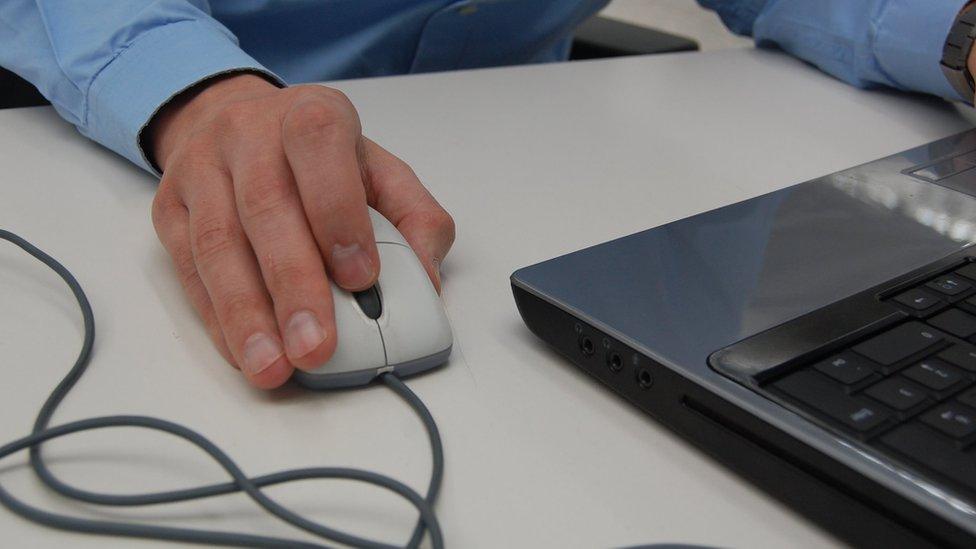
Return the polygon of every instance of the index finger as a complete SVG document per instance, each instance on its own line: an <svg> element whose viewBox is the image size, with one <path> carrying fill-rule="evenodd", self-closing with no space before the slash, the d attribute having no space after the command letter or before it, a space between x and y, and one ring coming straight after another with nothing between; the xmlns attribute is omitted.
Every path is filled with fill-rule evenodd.
<svg viewBox="0 0 976 549"><path fill-rule="evenodd" d="M352 291L367 289L375 283L380 264L368 211L358 157L360 134L359 122L351 103L339 92L321 87L321 91L306 91L291 107L283 118L282 139L285 152L295 178L303 206L315 239L333 281L342 288Z"/></svg>

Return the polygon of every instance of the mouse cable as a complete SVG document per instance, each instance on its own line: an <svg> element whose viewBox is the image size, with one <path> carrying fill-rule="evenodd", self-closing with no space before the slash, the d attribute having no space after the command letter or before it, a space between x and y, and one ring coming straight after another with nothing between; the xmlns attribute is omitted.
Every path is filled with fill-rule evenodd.
<svg viewBox="0 0 976 549"><path fill-rule="evenodd" d="M66 497L94 504L113 506L134 506L169 503L242 492L270 514L285 522L332 542L373 549L393 549L399 547L349 534L307 519L283 506L264 494L263 487L299 480L314 479L341 479L368 483L396 493L411 503L418 510L420 516L406 547L417 548L425 533L429 532L432 546L439 549L444 546L443 536L433 508L443 476L444 463L442 442L434 419L422 401L398 378L389 372L380 376L380 380L407 403L421 419L428 434L432 451L432 473L426 497L404 484L380 473L341 467L317 467L288 470L250 478L214 443L204 436L184 426L158 418L127 415L104 416L74 421L51 427L47 426L56 409L84 373L90 362L95 336L94 315L86 295L74 276L59 262L14 233L0 229L0 240L11 242L56 272L73 292L82 313L85 333L82 348L73 366L48 397L38 414L31 434L0 446L0 459L26 449L30 450L30 462L36 474L47 486ZM65 483L53 475L42 458L41 444L48 440L79 432L112 427L140 427L164 432L181 438L203 450L227 472L232 481L172 491L141 494L106 494L79 489ZM320 544L291 539L221 531L161 526L143 523L89 519L48 512L25 503L0 486L0 504L21 517L52 528L85 533L229 546L281 548L289 547L327 547Z"/></svg>

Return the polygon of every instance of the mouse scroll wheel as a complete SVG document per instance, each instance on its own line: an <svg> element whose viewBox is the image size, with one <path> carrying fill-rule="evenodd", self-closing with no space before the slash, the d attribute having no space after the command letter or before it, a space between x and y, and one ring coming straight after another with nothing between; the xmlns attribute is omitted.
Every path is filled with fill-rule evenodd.
<svg viewBox="0 0 976 549"><path fill-rule="evenodd" d="M353 292L353 296L361 309L366 316L374 320L379 318L382 313L382 307L379 292L375 285L363 291Z"/></svg>

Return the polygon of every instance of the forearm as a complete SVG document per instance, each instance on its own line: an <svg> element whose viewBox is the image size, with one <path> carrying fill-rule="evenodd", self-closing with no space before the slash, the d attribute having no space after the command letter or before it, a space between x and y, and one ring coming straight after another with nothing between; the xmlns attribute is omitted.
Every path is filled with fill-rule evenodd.
<svg viewBox="0 0 976 549"><path fill-rule="evenodd" d="M740 33L752 35L758 44L778 47L851 84L861 87L884 86L927 93L951 99L960 99L943 76L940 67L942 49L952 23L968 0L818 0L814 2L807 0L698 0L702 5L716 10L730 28Z"/></svg>

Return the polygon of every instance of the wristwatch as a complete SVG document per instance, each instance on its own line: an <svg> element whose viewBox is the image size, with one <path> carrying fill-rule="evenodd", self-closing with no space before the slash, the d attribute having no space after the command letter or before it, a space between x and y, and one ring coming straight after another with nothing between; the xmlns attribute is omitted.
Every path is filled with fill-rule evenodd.
<svg viewBox="0 0 976 549"><path fill-rule="evenodd" d="M976 37L976 9L970 9L973 4L972 2L960 12L952 26L944 46L942 59L940 64L943 72L949 82L959 95L972 106L976 87L973 76L968 67L967 62Z"/></svg>

